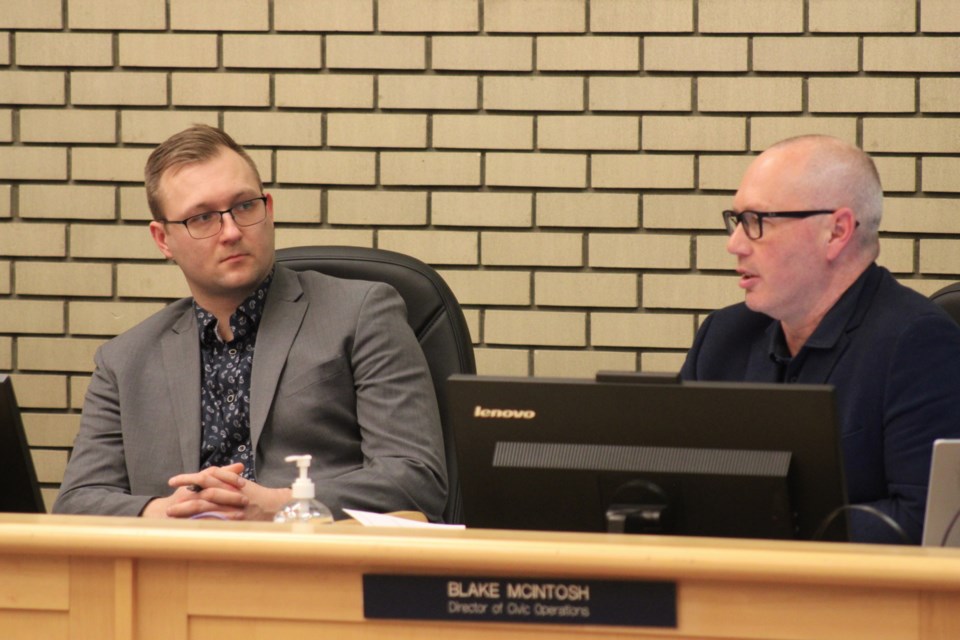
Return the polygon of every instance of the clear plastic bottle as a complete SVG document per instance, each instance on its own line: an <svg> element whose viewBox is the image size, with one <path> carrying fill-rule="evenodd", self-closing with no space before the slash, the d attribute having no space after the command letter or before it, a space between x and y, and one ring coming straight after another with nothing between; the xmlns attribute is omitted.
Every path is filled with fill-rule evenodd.
<svg viewBox="0 0 960 640"><path fill-rule="evenodd" d="M311 455L292 455L286 457L284 461L296 463L299 470L299 476L291 486L292 493L291 498L274 516L274 522L287 523L297 523L328 524L333 522L332 513L327 507L315 499L315 486L308 474L311 461Z"/></svg>

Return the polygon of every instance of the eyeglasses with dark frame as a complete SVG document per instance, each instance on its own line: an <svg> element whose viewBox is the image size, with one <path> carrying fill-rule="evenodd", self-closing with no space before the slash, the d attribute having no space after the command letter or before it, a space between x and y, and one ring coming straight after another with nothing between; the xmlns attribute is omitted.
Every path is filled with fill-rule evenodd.
<svg viewBox="0 0 960 640"><path fill-rule="evenodd" d="M744 232L749 239L756 240L761 238L763 234L763 218L805 218L818 215L830 214L834 213L836 209L829 210L786 211L776 212L762 212L746 210L741 212L726 210L722 212L725 227L730 236L734 233L738 224L743 226Z"/></svg>
<svg viewBox="0 0 960 640"><path fill-rule="evenodd" d="M261 222L266 218L266 208L267 196L262 196L243 201L224 211L210 211L191 216L181 221L164 220L163 224L182 224L193 239L205 239L216 235L221 231L223 224L223 216L229 213L232 217L235 224L240 227L252 226Z"/></svg>

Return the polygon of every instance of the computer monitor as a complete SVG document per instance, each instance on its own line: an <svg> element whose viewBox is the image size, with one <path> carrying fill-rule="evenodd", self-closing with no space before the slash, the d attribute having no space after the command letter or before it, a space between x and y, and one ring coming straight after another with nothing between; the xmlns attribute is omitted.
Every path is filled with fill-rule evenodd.
<svg viewBox="0 0 960 640"><path fill-rule="evenodd" d="M6 375L0 374L0 488L0 512L43 513L45 510L21 418L11 379Z"/></svg>
<svg viewBox="0 0 960 640"><path fill-rule="evenodd" d="M834 393L831 386L817 385L669 381L661 377L652 382L615 376L604 380L516 378L456 375L449 379L449 416L456 443L465 521L468 527L573 531L614 531L731 537L846 540L846 502Z"/></svg>

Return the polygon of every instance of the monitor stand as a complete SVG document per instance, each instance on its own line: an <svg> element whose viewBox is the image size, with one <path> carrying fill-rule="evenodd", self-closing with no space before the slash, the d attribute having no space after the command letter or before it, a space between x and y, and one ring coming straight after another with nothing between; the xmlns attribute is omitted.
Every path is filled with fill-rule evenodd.
<svg viewBox="0 0 960 640"><path fill-rule="evenodd" d="M619 487L614 494L613 500L606 511L605 516L608 533L670 534L675 532L672 517L673 511L670 507L669 500L666 494L657 484L644 480L632 480Z"/></svg>

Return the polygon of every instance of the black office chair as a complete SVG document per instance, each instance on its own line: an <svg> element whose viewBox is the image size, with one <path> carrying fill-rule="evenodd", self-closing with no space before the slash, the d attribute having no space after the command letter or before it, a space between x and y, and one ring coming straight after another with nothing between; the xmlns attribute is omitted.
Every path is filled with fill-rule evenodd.
<svg viewBox="0 0 960 640"><path fill-rule="evenodd" d="M476 373L476 367L472 343L463 313L452 291L433 268L412 257L391 251L351 246L315 246L280 249L276 254L277 263L296 271L313 270L336 277L384 282L393 286L405 301L409 322L421 346L429 366L439 406L443 431L449 490L444 516L445 522L462 523L462 510L455 447L447 415L446 380L453 373Z"/></svg>
<svg viewBox="0 0 960 640"><path fill-rule="evenodd" d="M960 325L960 283L954 283L938 290L929 297L940 306Z"/></svg>

